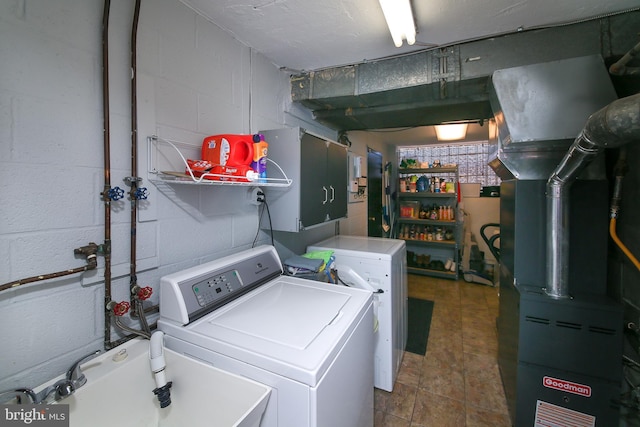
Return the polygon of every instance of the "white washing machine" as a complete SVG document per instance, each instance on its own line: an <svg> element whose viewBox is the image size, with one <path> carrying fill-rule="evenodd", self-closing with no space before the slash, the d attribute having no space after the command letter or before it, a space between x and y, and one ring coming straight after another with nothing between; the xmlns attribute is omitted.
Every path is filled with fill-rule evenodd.
<svg viewBox="0 0 640 427"><path fill-rule="evenodd" d="M373 364L374 324L371 291L334 286L318 282L284 276L280 260L273 246L261 246L166 276L161 279L158 329L164 331L166 347L235 374L241 375L269 386L273 389L261 423L261 427L373 427Z"/></svg>
<svg viewBox="0 0 640 427"><path fill-rule="evenodd" d="M339 235L309 246L306 251L321 250L332 250L335 255L335 266L342 283L351 287L371 290L374 294L374 313L379 325L375 339L374 362L374 386L387 391L392 391L399 370L406 345L408 332L407 309L408 299L406 257L406 245L403 240Z"/></svg>

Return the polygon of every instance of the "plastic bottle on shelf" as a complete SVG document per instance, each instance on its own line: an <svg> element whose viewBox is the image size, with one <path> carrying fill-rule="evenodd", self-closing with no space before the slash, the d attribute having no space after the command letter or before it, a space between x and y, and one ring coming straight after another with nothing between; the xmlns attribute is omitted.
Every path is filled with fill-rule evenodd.
<svg viewBox="0 0 640 427"><path fill-rule="evenodd" d="M449 193L454 193L455 191L455 187L452 179L450 179L446 184L446 192Z"/></svg>
<svg viewBox="0 0 640 427"><path fill-rule="evenodd" d="M428 180L426 176L422 175L421 177L417 179L416 188L417 192L423 192L427 191L428 185Z"/></svg>
<svg viewBox="0 0 640 427"><path fill-rule="evenodd" d="M268 143L264 140L264 135L260 134L253 134L253 160L251 166L258 175L259 182L266 182L267 174L267 161Z"/></svg>
<svg viewBox="0 0 640 427"><path fill-rule="evenodd" d="M438 214L437 205L435 204L434 203L430 210L429 219L432 220L438 220Z"/></svg>
<svg viewBox="0 0 640 427"><path fill-rule="evenodd" d="M453 231L450 229L448 228L445 230L444 239L448 241L453 240Z"/></svg>
<svg viewBox="0 0 640 427"><path fill-rule="evenodd" d="M427 229L426 236L426 240L430 241L434 240L434 238L433 231L431 227L428 227Z"/></svg>

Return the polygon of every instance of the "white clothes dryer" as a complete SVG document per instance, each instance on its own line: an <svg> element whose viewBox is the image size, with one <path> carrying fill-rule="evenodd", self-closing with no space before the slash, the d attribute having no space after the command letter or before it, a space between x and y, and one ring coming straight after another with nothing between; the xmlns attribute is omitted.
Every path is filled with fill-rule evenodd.
<svg viewBox="0 0 640 427"><path fill-rule="evenodd" d="M404 240L358 236L338 235L307 247L307 251L322 250L332 250L335 256L335 267L342 283L350 287L371 290L374 294L374 311L378 326L375 342L374 359L375 387L387 391L392 391L399 371L407 342L408 328L408 302L406 252L406 244Z"/></svg>

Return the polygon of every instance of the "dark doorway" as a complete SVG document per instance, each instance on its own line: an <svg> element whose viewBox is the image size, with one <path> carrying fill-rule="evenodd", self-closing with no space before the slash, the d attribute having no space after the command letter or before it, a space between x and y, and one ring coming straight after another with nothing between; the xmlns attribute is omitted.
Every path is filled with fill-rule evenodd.
<svg viewBox="0 0 640 427"><path fill-rule="evenodd" d="M382 154L367 147L367 176L368 232L368 237L383 237L382 221L383 217L382 188L383 184L382 179L383 168L382 161Z"/></svg>

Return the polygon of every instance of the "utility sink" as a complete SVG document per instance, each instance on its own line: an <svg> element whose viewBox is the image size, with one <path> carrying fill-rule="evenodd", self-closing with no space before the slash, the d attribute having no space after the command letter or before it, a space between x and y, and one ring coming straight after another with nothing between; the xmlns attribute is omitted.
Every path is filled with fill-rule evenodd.
<svg viewBox="0 0 640 427"><path fill-rule="evenodd" d="M57 404L68 404L70 410L69 419L71 427L101 426L138 427L146 426L179 427L189 426L226 427L257 427L265 410L271 389L267 386L219 369L164 348L167 381L172 381L170 406L161 409L153 390L157 387L150 369L148 354L149 340L134 339L92 359L81 366L88 382L68 398L62 400Z"/></svg>

